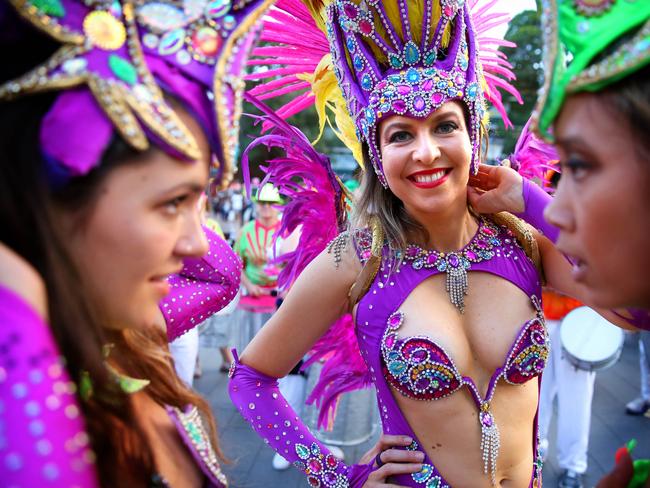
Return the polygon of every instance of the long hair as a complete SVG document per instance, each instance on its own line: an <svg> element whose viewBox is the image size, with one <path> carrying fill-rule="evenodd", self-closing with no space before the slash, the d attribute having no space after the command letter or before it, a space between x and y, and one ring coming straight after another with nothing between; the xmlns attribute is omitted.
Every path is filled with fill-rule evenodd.
<svg viewBox="0 0 650 488"><path fill-rule="evenodd" d="M45 172L45 163L38 145L40 122L56 97L52 94L40 94L1 104L0 117L0 240L30 263L40 274L46 285L50 326L71 377L78 385L87 374L92 384L92 394L86 399L78 398L95 455L101 485L105 487L147 486L156 470L152 448L137 419L128 395L122 391L106 367L103 349L107 343L113 343L115 352L111 358L126 375L151 380L145 391L157 404L182 408L189 404L196 405L207 424L210 437L217 454L223 459L217 440L215 422L207 402L186 386L175 373L164 331L158 329L111 331L104 327L96 305L84 285L85 278L79 271L66 246L66 239L57 223L62 212L74 211L84 218L90 218L100 185L111 172L125 164L139 164L137 154L118 137L112 141L101 164L86 176L72 179L68 184L52 187ZM57 47L48 38L31 29L18 36L14 30L0 40L0 81L5 81L25 72L51 54ZM7 23L9 13L5 10L0 17L7 26L21 24L16 18Z"/></svg>

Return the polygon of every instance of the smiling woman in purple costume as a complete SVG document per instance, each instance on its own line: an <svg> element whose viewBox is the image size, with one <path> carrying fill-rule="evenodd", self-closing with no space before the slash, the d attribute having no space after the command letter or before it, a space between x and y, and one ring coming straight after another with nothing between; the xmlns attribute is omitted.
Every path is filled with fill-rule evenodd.
<svg viewBox="0 0 650 488"><path fill-rule="evenodd" d="M581 297L568 263L548 240L510 214L478 216L469 205L467 191L469 176L477 173L485 131L485 97L500 107L497 87L506 85L494 75L509 73L499 60L479 55L478 33L491 14L472 12L475 2L420 0L391 2L342 0L334 2L309 2L316 23L326 33L331 55L314 64L315 72L296 76L311 81L318 108L326 101L335 112L342 137L363 160L366 170L350 231L340 235L297 278L283 304L233 366L230 392L242 415L279 453L305 471L312 486L519 487L541 485L541 460L537 451L537 411L540 376L548 356L548 338L540 306L542 282L567 294ZM326 406L337 391L348 390L359 359L364 379L376 387L384 435L408 435L410 441L388 438L374 461L347 466L337 461L306 429L280 396L275 379L284 376L343 313L353 313L352 346L321 387ZM285 31L306 17L292 1L280 2ZM279 113L288 114L303 102L298 99ZM333 70L341 90L331 89ZM345 349L345 341L338 340L334 349ZM276 41L287 42L278 30ZM313 31L308 43L316 46Z"/></svg>
<svg viewBox="0 0 650 488"><path fill-rule="evenodd" d="M226 305L238 291L241 265L233 251L218 236L201 228L196 204L208 181L209 168L215 159L220 163L218 176L228 182L236 143L242 71L256 32L250 29L271 2L257 1L222 2L220 11L193 1L193 9L178 9L173 2L56 0L44 2L16 0L0 7L0 448L0 482L3 486L112 487L223 487L228 484L218 462L222 455L210 406L176 376L166 344ZM218 103L211 91L218 90Z"/></svg>

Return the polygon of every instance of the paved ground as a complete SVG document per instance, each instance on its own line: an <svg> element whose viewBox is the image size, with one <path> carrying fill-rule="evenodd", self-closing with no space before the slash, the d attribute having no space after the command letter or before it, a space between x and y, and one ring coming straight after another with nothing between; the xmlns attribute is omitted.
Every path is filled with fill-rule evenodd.
<svg viewBox="0 0 650 488"><path fill-rule="evenodd" d="M631 335L626 341L621 361L613 367L597 374L592 411L592 425L590 438L589 463L585 486L593 487L602 474L612 468L615 450L633 437L639 441L634 456L650 458L650 418L627 416L624 411L625 403L639 394L639 383L638 349L635 341ZM273 451L261 441L242 419L231 404L226 391L227 377L218 371L220 360L216 351L201 349L203 376L195 382L195 387L208 398L216 415L220 430L220 437L226 453L233 463L224 467L233 487L240 488L291 488L308 486L302 474L293 468L282 472L274 471L271 466ZM560 470L554 460L554 451L552 447L544 470L544 486L555 488ZM358 446L344 448L346 459L356 460L374 443L375 437Z"/></svg>

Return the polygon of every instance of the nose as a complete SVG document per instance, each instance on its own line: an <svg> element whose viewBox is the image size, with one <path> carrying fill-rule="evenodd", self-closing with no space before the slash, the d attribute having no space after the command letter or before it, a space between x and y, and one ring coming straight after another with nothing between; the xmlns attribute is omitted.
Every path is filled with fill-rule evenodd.
<svg viewBox="0 0 650 488"><path fill-rule="evenodd" d="M208 251L209 247L206 235L202 228L199 211L188 213L186 221L183 226L182 232L177 242L176 250L177 254L183 257L200 257L205 255Z"/></svg>
<svg viewBox="0 0 650 488"><path fill-rule="evenodd" d="M553 199L544 212L544 217L547 222L557 227L562 231L567 232L573 231L575 227L575 221L571 201L571 190L567 188L562 179L559 183Z"/></svg>
<svg viewBox="0 0 650 488"><path fill-rule="evenodd" d="M434 137L427 131L425 132L419 132L416 136L416 143L413 154L413 160L425 164L432 164L440 155L440 148Z"/></svg>

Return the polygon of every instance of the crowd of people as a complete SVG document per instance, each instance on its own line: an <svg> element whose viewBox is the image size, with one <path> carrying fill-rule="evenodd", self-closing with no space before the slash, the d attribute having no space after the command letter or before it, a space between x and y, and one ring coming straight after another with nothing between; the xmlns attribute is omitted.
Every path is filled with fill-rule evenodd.
<svg viewBox="0 0 650 488"><path fill-rule="evenodd" d="M595 364L575 355L561 337L571 317L584 312L599 318L587 323L587 337L597 334L596 321L621 338L621 330L650 331L650 215L647 211L650 113L650 2L544 0L545 81L522 144L507 164L482 165L488 136L489 103L508 121L500 90L517 94L507 60L496 51L507 43L491 37L488 28L507 19L473 0L260 0L179 2L144 0L16 0L0 5L0 417L0 484L13 487L226 487L222 446L209 403L191 388L201 330L228 364L230 399L253 430L277 452L274 467L296 466L313 487L540 487L552 399L558 396L560 424L571 424L558 439L562 488L583 486ZM319 428L334 422L341 393L374 385L382 436L360 460L348 460L319 440L301 419L302 394L294 395L302 368L320 360L322 373L309 399L320 407ZM305 135L282 118L315 107L322 130L328 122L363 168L359 189L351 194ZM263 183L249 181L248 148L238 155L238 130L244 97L257 109L260 131L250 145L272 148ZM650 460L634 462L630 446L622 450L598 487L650 487ZM647 331L640 334L642 396L626 405L630 415L649 411ZM205 197L209 174L225 187L240 163L247 195L235 183L213 203ZM251 52L265 69L252 76L263 82L244 94L244 79ZM291 99L275 113L260 100L280 96ZM554 193L547 191L547 169L562 173ZM574 397L565 409L567 387Z"/></svg>

